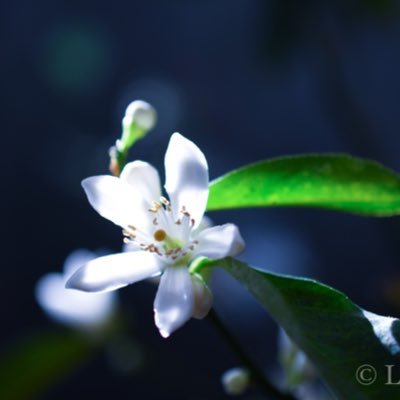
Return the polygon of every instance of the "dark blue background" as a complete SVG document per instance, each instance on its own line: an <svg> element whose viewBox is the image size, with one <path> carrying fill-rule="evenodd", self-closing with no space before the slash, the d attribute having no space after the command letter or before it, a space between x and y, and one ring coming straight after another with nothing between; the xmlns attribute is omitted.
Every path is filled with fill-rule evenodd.
<svg viewBox="0 0 400 400"><path fill-rule="evenodd" d="M2 319L1 342L4 350L31 332L55 329L34 300L33 287L38 278L46 272L60 270L67 254L78 247L121 249L121 231L92 211L79 184L84 177L107 172L108 150L120 133L120 122L127 104L138 97L152 103L160 114L157 128L134 148L130 157L147 160L163 171L163 158L170 134L177 130L195 142L206 153L212 178L229 170L259 159L304 152L344 152L377 160L400 171L399 109L400 31L399 9L394 1L362 0L344 1L249 0L161 1L6 1L2 3L0 80L2 97L2 208L3 228L0 306ZM216 223L237 222L249 247L243 258L254 264L271 270L313 277L344 291L356 302L370 311L397 316L400 308L399 219L374 219L318 210L270 209L224 212L210 215ZM126 309L131 312L137 336L149 350L149 368L135 376L122 376L112 371L101 355L52 391L46 398L121 396L136 398L206 399L224 397L219 384L219 374L238 363L208 322L191 322L167 340L161 339L152 322L152 304L155 288L145 283L123 289L120 293ZM226 276L218 275L215 287L216 308L262 366L271 370L275 364L276 327L244 291Z"/></svg>

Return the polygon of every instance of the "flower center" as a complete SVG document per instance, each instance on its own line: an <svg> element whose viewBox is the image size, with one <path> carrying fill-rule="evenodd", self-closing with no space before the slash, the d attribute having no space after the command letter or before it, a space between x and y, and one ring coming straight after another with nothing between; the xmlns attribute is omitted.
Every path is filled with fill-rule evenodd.
<svg viewBox="0 0 400 400"><path fill-rule="evenodd" d="M178 215L174 215L170 202L165 197L161 197L159 202L153 201L151 208L147 211L155 215L152 221L153 230L152 226L145 230L141 230L130 224L128 228L123 230L124 238L124 243L133 243L142 250L151 252L169 260L166 261L174 264L180 262L188 257L198 243L196 240L190 240L190 236L195 223L187 209L183 206Z"/></svg>

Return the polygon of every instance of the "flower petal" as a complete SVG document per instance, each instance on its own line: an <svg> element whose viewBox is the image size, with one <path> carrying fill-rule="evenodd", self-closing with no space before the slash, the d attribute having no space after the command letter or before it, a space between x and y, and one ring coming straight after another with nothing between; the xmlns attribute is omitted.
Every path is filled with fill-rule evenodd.
<svg viewBox="0 0 400 400"><path fill-rule="evenodd" d="M77 271L80 267L98 256L97 254L86 249L78 249L73 251L69 254L65 260L63 268L64 276L66 278L70 277L73 273Z"/></svg>
<svg viewBox="0 0 400 400"><path fill-rule="evenodd" d="M202 319L206 317L212 306L213 302L213 298L212 293L202 278L195 274L191 275L193 292L193 306L192 317L198 319Z"/></svg>
<svg viewBox="0 0 400 400"><path fill-rule="evenodd" d="M167 267L161 278L160 284L157 293L154 304L155 319L155 323L159 330L161 335L165 338L191 318L193 310L193 294L191 277L186 266L180 266L176 267Z"/></svg>
<svg viewBox="0 0 400 400"><path fill-rule="evenodd" d="M140 251L134 251L105 256L97 258L87 263L71 276L66 285L67 288L76 289L87 292L101 292L113 290L123 287L127 285L150 277L160 273L162 270L163 266L157 256L148 252Z"/></svg>
<svg viewBox="0 0 400 400"><path fill-rule="evenodd" d="M212 219L207 216L208 215L203 215L203 217L201 221L196 228L192 230L192 235L197 235L202 231L211 227L214 225Z"/></svg>
<svg viewBox="0 0 400 400"><path fill-rule="evenodd" d="M223 225L217 226L206 229L200 232L195 239L199 242L199 243L195 249L193 257L202 256L214 259L219 259L228 256L235 256L244 250L245 244L236 225L232 224L225 224Z"/></svg>
<svg viewBox="0 0 400 400"><path fill-rule="evenodd" d="M108 293L102 294L78 292L65 289L65 280L61 273L49 273L41 278L38 282L35 288L36 299L42 308L53 318L63 323L77 327L93 327L100 326L108 320L114 310L116 301L115 293Z"/></svg>
<svg viewBox="0 0 400 400"><path fill-rule="evenodd" d="M184 205L195 221L195 228L200 223L206 207L208 196L208 185L209 181L208 172L208 166L204 155L196 145L178 133L174 133L171 137L165 157L165 161L166 181L165 188L168 193L176 218Z"/></svg>
<svg viewBox="0 0 400 400"><path fill-rule="evenodd" d="M153 201L158 201L161 195L161 186L158 171L151 165L149 163L137 160L129 163L125 166L120 176L121 180L129 184L137 191L138 191L149 204Z"/></svg>
<svg viewBox="0 0 400 400"><path fill-rule="evenodd" d="M148 207L142 195L138 192L130 185L118 178L110 176L104 175L102 176L96 176L87 178L82 181L82 185L86 193L88 199L93 208L103 217L122 227L126 227L130 224L144 229L150 224L151 214L147 211Z"/></svg>

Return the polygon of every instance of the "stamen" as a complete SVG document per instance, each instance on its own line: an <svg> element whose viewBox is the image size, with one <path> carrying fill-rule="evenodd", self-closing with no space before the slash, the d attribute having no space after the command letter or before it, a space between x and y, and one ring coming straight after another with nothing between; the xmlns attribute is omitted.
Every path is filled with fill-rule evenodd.
<svg viewBox="0 0 400 400"><path fill-rule="evenodd" d="M129 231L125 229L123 229L123 231L122 231L124 236L126 237L124 238L128 238L135 239L136 237L136 235Z"/></svg>
<svg viewBox="0 0 400 400"><path fill-rule="evenodd" d="M156 213L162 208L161 204L155 201L152 202L152 207L149 209L147 210L150 212Z"/></svg>
<svg viewBox="0 0 400 400"><path fill-rule="evenodd" d="M185 206L182 206L182 208L180 212L185 216L190 217L190 214L187 210Z"/></svg>
<svg viewBox="0 0 400 400"><path fill-rule="evenodd" d="M170 205L170 203L165 197L161 196L160 198L160 202L166 206Z"/></svg>
<svg viewBox="0 0 400 400"><path fill-rule="evenodd" d="M152 220L152 225L159 228L150 231L138 229L134 225L129 225L122 231L124 236L123 243L135 243L141 250L156 254L161 257L175 261L190 254L196 247L199 242L196 240L189 241L191 231L195 225L195 221L191 216L186 207L182 206L178 216L175 216L172 212L171 204L166 198L161 196L159 201L153 201L148 211L156 214ZM159 242L163 243L156 247Z"/></svg>
<svg viewBox="0 0 400 400"><path fill-rule="evenodd" d="M170 203L164 196L161 196L160 198L160 202L164 205L166 210L169 212L173 211L172 210Z"/></svg>

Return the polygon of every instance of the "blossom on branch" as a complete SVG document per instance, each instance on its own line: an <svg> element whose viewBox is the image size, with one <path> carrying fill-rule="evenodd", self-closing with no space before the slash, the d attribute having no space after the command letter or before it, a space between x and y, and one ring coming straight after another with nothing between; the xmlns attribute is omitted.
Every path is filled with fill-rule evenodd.
<svg viewBox="0 0 400 400"><path fill-rule="evenodd" d="M204 155L196 145L176 132L171 137L165 157L166 182L165 187L169 200L162 195L159 175L154 167L144 161L135 161L126 165L122 171L120 177L108 176L96 176L85 179L82 184L90 203L99 214L123 228L123 233L132 251L101 257L89 262L80 268L68 281L67 287L89 292L103 292L117 289L152 276L162 275L154 304L155 322L162 336L167 337L192 317L201 318L206 315L212 304L211 293L201 278L190 274L188 268L193 260L200 257L219 259L229 256L235 256L243 250L244 244L237 227L232 224L227 224L205 228L202 222L208 199L209 185L208 166Z"/></svg>

